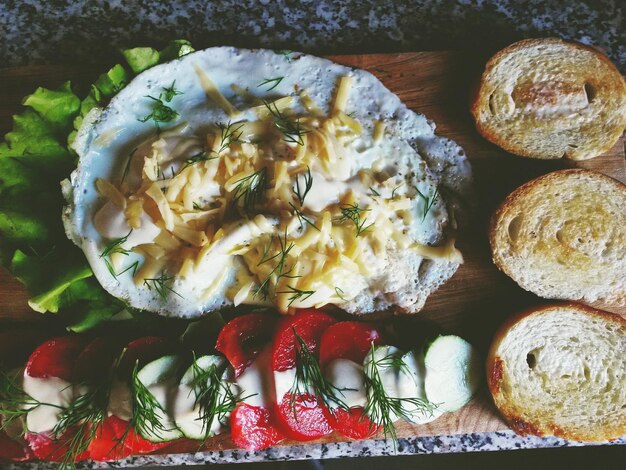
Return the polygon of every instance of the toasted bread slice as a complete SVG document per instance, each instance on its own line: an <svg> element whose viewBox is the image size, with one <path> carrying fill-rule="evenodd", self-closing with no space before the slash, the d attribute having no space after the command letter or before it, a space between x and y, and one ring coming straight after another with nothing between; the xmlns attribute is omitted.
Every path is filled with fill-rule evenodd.
<svg viewBox="0 0 626 470"><path fill-rule="evenodd" d="M492 217L490 231L491 250L494 263L523 288L545 298L583 301L589 303L600 301L606 304L618 306L626 304L626 185L603 174L588 170L569 169L556 171L535 179L518 188L509 195Z"/></svg>
<svg viewBox="0 0 626 470"><path fill-rule="evenodd" d="M471 110L479 133L492 142L513 154L540 159L556 159L564 157L576 160L592 158L609 150L621 136L626 126L626 83L621 74L606 56L594 48L554 38L521 40L500 51L488 61L471 106Z"/></svg>
<svg viewBox="0 0 626 470"><path fill-rule="evenodd" d="M496 406L514 430L520 434L549 435L580 441L601 441L613 439L626 434L626 388L624 384L626 376L626 320L622 317L572 303L534 308L511 319L499 329L491 345L487 361L488 385Z"/></svg>

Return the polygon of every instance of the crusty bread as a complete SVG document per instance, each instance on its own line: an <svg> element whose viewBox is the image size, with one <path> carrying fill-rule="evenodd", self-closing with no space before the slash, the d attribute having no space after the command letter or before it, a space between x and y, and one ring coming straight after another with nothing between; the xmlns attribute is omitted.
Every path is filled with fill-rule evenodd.
<svg viewBox="0 0 626 470"><path fill-rule="evenodd" d="M545 298L575 300L591 303L599 301L612 306L626 305L626 185L603 174L588 170L569 169L556 171L535 179L521 186L509 195L492 217L490 231L491 250L494 263L523 288Z"/></svg>
<svg viewBox="0 0 626 470"><path fill-rule="evenodd" d="M554 435L568 439L584 441L600 441L614 439L626 433L626 320L621 317L574 303L538 307L522 313L505 323L496 334L489 351L487 362L488 385L496 406L514 430L521 434Z"/></svg>
<svg viewBox="0 0 626 470"><path fill-rule="evenodd" d="M594 48L554 38L521 40L500 51L489 60L471 105L471 110L479 133L489 140L507 151L520 156L544 159L556 159L564 157L576 160L588 159L600 155L610 149L622 134L626 125L626 83L621 74L606 56Z"/></svg>

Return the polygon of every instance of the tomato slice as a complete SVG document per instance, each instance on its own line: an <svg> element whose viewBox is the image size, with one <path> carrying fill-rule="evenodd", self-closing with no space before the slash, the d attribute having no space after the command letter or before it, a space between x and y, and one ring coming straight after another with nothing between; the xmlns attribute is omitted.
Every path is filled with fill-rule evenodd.
<svg viewBox="0 0 626 470"><path fill-rule="evenodd" d="M25 439L36 458L47 461L58 462L65 461L70 450L70 443L78 431L78 427L67 431L64 435L57 439L53 438L50 433L26 433ZM89 458L89 453L85 451L75 456L74 463Z"/></svg>
<svg viewBox="0 0 626 470"><path fill-rule="evenodd" d="M30 451L30 449L6 435L5 431L0 431L0 459L3 460L24 461L32 458Z"/></svg>
<svg viewBox="0 0 626 470"><path fill-rule="evenodd" d="M329 362L338 359L348 359L361 365L371 348L372 342L376 345L380 344L381 340L381 336L377 329L373 326L365 323L353 321L345 321L336 323L325 330L320 341L320 363L323 369Z"/></svg>
<svg viewBox="0 0 626 470"><path fill-rule="evenodd" d="M369 419L362 407L355 407L348 410L339 408L335 409L331 412L325 408L324 411L326 418L333 430L346 437L357 440L365 439L374 436L380 430L380 426Z"/></svg>
<svg viewBox="0 0 626 470"><path fill-rule="evenodd" d="M88 338L81 336L69 335L48 340L35 349L27 361L25 372L32 377L42 378L57 377L70 382L74 381L76 359L87 343Z"/></svg>
<svg viewBox="0 0 626 470"><path fill-rule="evenodd" d="M294 316L283 319L278 326L273 346L272 365L273 371L280 372L296 368L296 349L298 345L296 334L300 337L312 354L316 357L319 350L320 338L325 330L336 321L333 317L313 309L303 309L296 312ZM293 398L290 393L286 393L275 407L278 422L283 432L290 438L302 441L312 440L329 434L332 430L316 397L309 393L304 393Z"/></svg>
<svg viewBox="0 0 626 470"><path fill-rule="evenodd" d="M140 367L160 357L174 352L176 348L172 342L160 337L151 336L147 336L135 340L128 343L118 366L117 371L118 376L124 379L130 378L138 361Z"/></svg>
<svg viewBox="0 0 626 470"><path fill-rule="evenodd" d="M287 393L277 406L277 418L281 429L284 431L288 438L300 441L307 441L321 437L331 433L332 429L324 413L324 406L318 403L318 398L309 393L301 394L297 396L292 400L292 394Z"/></svg>
<svg viewBox="0 0 626 470"><path fill-rule="evenodd" d="M122 459L132 454L132 449L126 446L121 440L128 425L128 423L115 416L111 416L104 419L94 438L91 442L88 448L89 457L94 460L99 461L110 461Z"/></svg>
<svg viewBox="0 0 626 470"><path fill-rule="evenodd" d="M218 336L216 344L216 350L222 353L228 360L232 366L235 372L235 377L238 377L255 359L263 348L271 339L274 333L277 320L275 316L262 313L252 313L237 317L227 323L222 329Z"/></svg>
<svg viewBox="0 0 626 470"><path fill-rule="evenodd" d="M285 437L274 424L272 414L268 408L253 406L243 403L239 403L233 411L231 415L231 434L233 442L239 447L251 451L265 449L281 441Z"/></svg>
<svg viewBox="0 0 626 470"><path fill-rule="evenodd" d="M365 323L352 321L346 321L337 323L331 326L324 332L320 341L320 362L323 369L332 361L338 359L347 359L362 364L373 344L377 345L381 343L381 335L373 326ZM370 437L378 432L379 426L371 421L362 407L354 407L347 410L336 408L331 411L324 408L325 416L333 430L346 437L353 439L364 439Z"/></svg>
<svg viewBox="0 0 626 470"><path fill-rule="evenodd" d="M94 339L87 344L77 357L75 367L75 381L80 382L98 383L108 379L108 373L120 354L122 349L122 345L116 341L109 338L104 338L100 337Z"/></svg>
<svg viewBox="0 0 626 470"><path fill-rule="evenodd" d="M285 318L279 323L274 340L273 349L272 366L274 371L284 371L295 367L296 363L296 338L294 332L303 340L311 353L317 356L319 350L320 338L325 330L336 321L333 317L319 311L312 309L302 309L297 311L294 316Z"/></svg>

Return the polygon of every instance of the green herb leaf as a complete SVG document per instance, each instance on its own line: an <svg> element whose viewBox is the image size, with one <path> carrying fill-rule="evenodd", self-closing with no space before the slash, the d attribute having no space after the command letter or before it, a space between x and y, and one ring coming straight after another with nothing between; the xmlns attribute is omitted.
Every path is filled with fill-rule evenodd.
<svg viewBox="0 0 626 470"><path fill-rule="evenodd" d="M356 230L356 236L358 236L365 232L375 224L373 223L366 225L367 218L360 219L364 212L368 212L370 209L363 209L359 207L358 202L353 204L345 205L340 207L341 213L342 211L342 216L337 219L339 222L348 220L353 222L355 226Z"/></svg>
<svg viewBox="0 0 626 470"><path fill-rule="evenodd" d="M294 213L298 218L300 225L300 229L301 231L304 227L304 223L310 226L314 229L318 231L320 231L320 230L313 222L291 203L289 203L289 205L292 209Z"/></svg>
<svg viewBox="0 0 626 470"><path fill-rule="evenodd" d="M423 222L432 208L439 198L439 191L437 187L431 196L427 196L422 193L415 185L414 188L423 201L424 205L422 213L422 222Z"/></svg>
<svg viewBox="0 0 626 470"><path fill-rule="evenodd" d="M283 140L288 143L293 143L299 145L304 145L303 137L308 131L302 128L299 120L293 120L282 113L274 102L263 101L264 104L273 117L274 123L275 125L283 135Z"/></svg>
<svg viewBox="0 0 626 470"><path fill-rule="evenodd" d="M163 99L167 102L171 102L174 97L178 95L182 95L183 93L175 88L175 79L170 86L171 87L164 87L163 90Z"/></svg>
<svg viewBox="0 0 626 470"><path fill-rule="evenodd" d="M173 109L165 104L159 96L159 98L155 98L151 96L145 96L154 101L153 105L152 110L149 114L143 117L138 119L141 122L145 122L149 120L152 120L158 129L160 123L165 123L170 122L174 120L179 116L178 112Z"/></svg>
<svg viewBox="0 0 626 470"><path fill-rule="evenodd" d="M148 278L144 279L144 285L150 290L154 289L158 294L162 300L166 300L169 296L170 292L182 298L182 296L167 284L175 278L172 276L167 276L165 272L163 272L156 278Z"/></svg>
<svg viewBox="0 0 626 470"><path fill-rule="evenodd" d="M282 81L285 78L282 76L280 77L265 79L260 83L256 87L261 87L267 85L271 85L266 90L266 91L270 91L277 87Z"/></svg>
<svg viewBox="0 0 626 470"><path fill-rule="evenodd" d="M307 170L306 173L298 174L296 177L295 186L291 189L296 196L301 206L303 206L306 196L312 187L313 179L311 174L310 167L307 166ZM300 175L303 179L302 185L300 182Z"/></svg>
<svg viewBox="0 0 626 470"><path fill-rule="evenodd" d="M267 188L267 169L264 167L235 182L236 186L232 194L234 203L237 204L241 201L244 211L248 214L252 213L257 205L263 197Z"/></svg>

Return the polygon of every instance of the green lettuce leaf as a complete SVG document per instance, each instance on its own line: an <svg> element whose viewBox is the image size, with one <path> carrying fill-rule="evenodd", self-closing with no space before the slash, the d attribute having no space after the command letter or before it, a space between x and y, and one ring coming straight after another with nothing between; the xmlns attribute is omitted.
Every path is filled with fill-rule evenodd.
<svg viewBox="0 0 626 470"><path fill-rule="evenodd" d="M76 164L72 150L68 147L87 113L94 108L105 106L111 98L127 85L134 75L159 63L180 57L194 50L188 40L171 41L161 52L147 46L121 51L127 65L117 64L98 77L85 96L81 97L72 91L70 82L66 82L57 89L38 88L22 100L26 109L20 114L13 116L13 129L5 135L5 141L0 144L0 260L26 287L30 296L29 305L38 312L60 313L70 330L81 332L94 328L115 317L126 308L124 303L108 294L96 280L80 249L72 244L65 235L61 219L63 200L60 189L60 181L69 177ZM132 313L132 323L150 321L155 321L152 315Z"/></svg>

